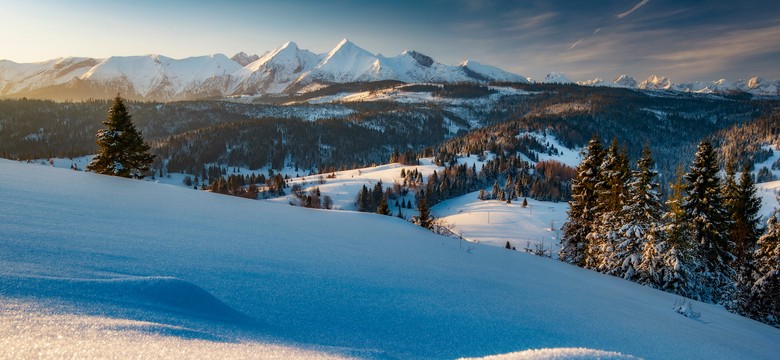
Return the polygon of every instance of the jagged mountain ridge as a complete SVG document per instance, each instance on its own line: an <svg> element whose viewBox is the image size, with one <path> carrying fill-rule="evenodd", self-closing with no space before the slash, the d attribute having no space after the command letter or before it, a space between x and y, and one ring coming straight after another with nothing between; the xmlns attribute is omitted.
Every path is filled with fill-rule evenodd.
<svg viewBox="0 0 780 360"><path fill-rule="evenodd" d="M598 86L619 87L632 89L658 91L674 91L705 94L720 94L737 93L742 92L760 96L780 96L780 80L767 80L757 76L749 79L742 79L734 81L729 81L725 79L721 79L713 81L696 81L676 84L669 77L653 75L642 81L638 82L629 75L624 74L619 76L612 82L606 82L599 78L577 82L578 85L587 86ZM566 77L561 73L551 73L561 77ZM547 78L544 82L550 82Z"/></svg>
<svg viewBox="0 0 780 360"><path fill-rule="evenodd" d="M368 52L344 38L334 49L325 54L317 54L300 48L292 41L260 56L240 53L230 58L222 54L176 59L154 54L141 56L117 56L101 59L69 57L28 64L0 60L0 97L37 97L57 99L80 99L110 96L118 92L131 99L167 101L236 96L291 93L307 85L320 84L393 80L408 82L483 82L494 81L527 83L526 78L497 68L472 61L466 61L458 65L446 65L416 51L405 51L394 58Z"/></svg>

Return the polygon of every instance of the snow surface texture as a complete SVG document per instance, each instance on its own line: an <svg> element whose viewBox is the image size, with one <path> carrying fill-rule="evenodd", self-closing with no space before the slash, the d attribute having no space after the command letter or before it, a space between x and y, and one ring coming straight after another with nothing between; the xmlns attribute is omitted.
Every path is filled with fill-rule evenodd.
<svg viewBox="0 0 780 360"><path fill-rule="evenodd" d="M780 330L733 314L717 306L692 302L701 319L686 318L673 310L677 297L621 280L532 255L474 243L469 252L459 248L458 240L439 236L395 218L350 212L312 210L201 192L183 188L0 160L0 325L0 338L9 357L24 357L26 349L52 346L33 355L59 357L59 348L70 358L82 352L103 357L157 353L155 349L174 349L193 357L225 351L225 357L244 358L245 346L267 350L268 357L291 357L326 354L372 358L454 358L506 354L527 349L576 348L600 349L645 358L772 359L780 352ZM75 340L86 339L79 348L59 341L57 335Z"/></svg>

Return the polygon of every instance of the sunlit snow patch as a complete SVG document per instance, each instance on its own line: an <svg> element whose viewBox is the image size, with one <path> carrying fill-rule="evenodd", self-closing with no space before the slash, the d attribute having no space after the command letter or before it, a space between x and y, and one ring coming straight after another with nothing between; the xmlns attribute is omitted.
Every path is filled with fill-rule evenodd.
<svg viewBox="0 0 780 360"><path fill-rule="evenodd" d="M595 359L605 360L608 359L641 359L633 356L622 354L618 352L581 348L550 348L548 349L534 349L511 353L498 355L494 355L481 358L468 358L471 359L496 360L547 360L554 359L558 360L567 359L576 359L580 360Z"/></svg>

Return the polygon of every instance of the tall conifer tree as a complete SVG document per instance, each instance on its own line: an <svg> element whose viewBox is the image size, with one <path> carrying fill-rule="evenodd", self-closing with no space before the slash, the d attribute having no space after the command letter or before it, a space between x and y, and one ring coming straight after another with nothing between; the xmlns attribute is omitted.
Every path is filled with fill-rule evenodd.
<svg viewBox="0 0 780 360"><path fill-rule="evenodd" d="M616 138L606 151L603 162L600 167L600 181L596 184L597 201L595 211L598 215L594 218L594 222L590 232L587 236L588 246L588 251L586 255L585 266L604 273L618 275L620 265L616 257L621 219L621 212L627 196L627 183L630 178L630 172L627 155L621 152Z"/></svg>
<svg viewBox="0 0 780 360"><path fill-rule="evenodd" d="M663 230L660 234L659 243L655 248L647 250L643 255L647 278L647 284L665 291L694 299L701 299L702 286L699 274L696 270L700 267L696 254L696 246L691 240L691 227L687 220L684 207L686 186L682 166L678 166L675 182L670 186L671 194L666 203L668 210L663 216Z"/></svg>
<svg viewBox="0 0 780 360"><path fill-rule="evenodd" d="M733 293L733 280L736 274L730 265L735 259L731 252L733 244L728 237L729 217L724 208L721 193L721 188L717 155L709 142L705 140L700 143L689 172L685 176L687 183L687 196L683 205L685 216L691 227L691 238L698 247L698 255L702 262L701 272L704 283L705 291L702 295L705 301L718 302L727 302Z"/></svg>
<svg viewBox="0 0 780 360"><path fill-rule="evenodd" d="M155 156L149 153L150 148L144 141L140 133L135 127L122 98L118 94L109 110L107 119L102 123L108 127L97 132L97 143L99 147L99 152L93 159L86 169L97 173L124 177L143 178L148 171Z"/></svg>
<svg viewBox="0 0 780 360"><path fill-rule="evenodd" d="M733 266L735 270L739 270L742 266L749 266L751 256L760 235L759 224L760 219L759 212L761 208L761 200L756 194L756 190L752 174L748 166L745 166L740 176L739 183L734 183L734 189L729 191L728 202L726 207L731 220L728 233L731 240L734 244L733 252L735 259Z"/></svg>
<svg viewBox="0 0 780 360"><path fill-rule="evenodd" d="M583 161L578 165L576 175L572 182L572 192L567 222L563 225L563 234L561 240L561 249L559 253L559 259L568 263L583 267L585 266L586 255L589 251L586 237L591 232L594 220L600 215L597 210L598 194L597 187L601 180L600 168L604 157L604 150L599 139L596 134L589 142L582 154Z"/></svg>
<svg viewBox="0 0 780 360"><path fill-rule="evenodd" d="M619 212L620 216L616 254L618 269L614 272L616 276L647 283L650 272L656 272L657 265L650 262L644 262L643 253L650 252L649 256L651 261L654 255L655 247L658 243L658 235L662 213L660 199L657 189L659 185L656 181L657 172L654 168L655 164L648 146L644 147L641 159L637 161L637 168L634 172L633 180L628 184L628 200L625 205Z"/></svg>

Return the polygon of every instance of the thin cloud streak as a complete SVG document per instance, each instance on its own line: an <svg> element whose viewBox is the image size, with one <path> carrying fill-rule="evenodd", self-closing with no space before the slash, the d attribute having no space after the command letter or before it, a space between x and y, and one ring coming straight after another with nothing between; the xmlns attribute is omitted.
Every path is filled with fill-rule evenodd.
<svg viewBox="0 0 780 360"><path fill-rule="evenodd" d="M616 15L617 17L622 19L623 18L629 15L645 5L650 1L648 0L642 0L642 1L626 12Z"/></svg>
<svg viewBox="0 0 780 360"><path fill-rule="evenodd" d="M574 48L585 40L583 37L572 44L569 48L569 50L575 49Z"/></svg>

